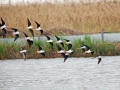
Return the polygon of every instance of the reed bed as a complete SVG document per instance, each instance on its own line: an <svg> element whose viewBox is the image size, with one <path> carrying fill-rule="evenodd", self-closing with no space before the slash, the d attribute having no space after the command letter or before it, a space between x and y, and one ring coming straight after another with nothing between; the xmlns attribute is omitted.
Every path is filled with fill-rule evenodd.
<svg viewBox="0 0 120 90"><path fill-rule="evenodd" d="M22 54L20 54L20 47L24 47L26 49L28 49L27 55L27 59L33 59L48 58L53 58L62 57L61 55L57 53L58 50L56 44L55 39L54 42L54 46L53 51L50 46L48 42L43 41L37 42L39 41L34 41L34 45L29 49L28 45L27 44L23 46L24 45L20 46L22 45L19 43L14 43L16 42L10 43L0 43L0 60L9 59L20 59L22 58ZM80 39L74 40L73 44L72 49L74 52L70 57L91 57L91 54L81 56L81 49L75 49L78 48L83 44L85 44L91 47L91 50L94 51L94 56L96 56L100 55L99 52L100 51L102 52L102 56L110 56L119 55L120 53L120 44L119 42L115 43L110 43L105 41L103 42L97 41L99 40L92 39L88 36L85 36L83 40ZM38 49L38 45L40 45L43 49L44 51L45 49L45 54L46 56L44 57L40 54L36 53ZM67 46L65 44L64 50L67 50ZM62 47L61 45L58 46Z"/></svg>
<svg viewBox="0 0 120 90"><path fill-rule="evenodd" d="M77 34L93 33L97 33L101 32L101 29L104 28L105 30L105 32L119 32L120 30L120 2L119 2L115 0L109 1L104 0L100 2L90 3L86 3L82 2L76 3L72 2L59 4L55 3L57 4L46 3L40 4L36 3L32 4L27 4L29 5L23 4L14 6L12 5L0 6L0 17L1 17L6 21L6 25L9 27L14 27L19 29L22 31L24 31L29 32L26 30L27 24L27 18L29 18L35 30L36 26L33 20L35 20L40 23L42 28L46 31L47 31L52 28L57 27L62 27L72 29L78 32ZM35 32L36 34L38 33L36 32Z"/></svg>

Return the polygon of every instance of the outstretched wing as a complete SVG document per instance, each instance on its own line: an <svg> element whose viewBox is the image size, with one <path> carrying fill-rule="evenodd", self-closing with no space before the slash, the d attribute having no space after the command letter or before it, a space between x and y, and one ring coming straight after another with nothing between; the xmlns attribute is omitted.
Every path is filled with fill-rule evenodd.
<svg viewBox="0 0 120 90"><path fill-rule="evenodd" d="M68 50L70 50L72 48L72 44L68 44Z"/></svg>
<svg viewBox="0 0 120 90"><path fill-rule="evenodd" d="M16 32L19 30L15 28L14 28L10 28Z"/></svg>
<svg viewBox="0 0 120 90"><path fill-rule="evenodd" d="M5 21L1 18L2 24L1 23L2 26L5 25Z"/></svg>
<svg viewBox="0 0 120 90"><path fill-rule="evenodd" d="M58 42L60 39L59 37L55 35L55 36Z"/></svg>
<svg viewBox="0 0 120 90"><path fill-rule="evenodd" d="M39 50L42 50L42 48L38 45Z"/></svg>
<svg viewBox="0 0 120 90"><path fill-rule="evenodd" d="M50 42L51 47L53 50L53 42Z"/></svg>
<svg viewBox="0 0 120 90"><path fill-rule="evenodd" d="M20 35L16 34L15 37L14 41L16 41L19 36Z"/></svg>
<svg viewBox="0 0 120 90"><path fill-rule="evenodd" d="M59 51L62 50L60 46L59 48L58 44L57 47Z"/></svg>
<svg viewBox="0 0 120 90"><path fill-rule="evenodd" d="M28 37L28 35L27 34L23 32L23 34L26 36L24 37Z"/></svg>
<svg viewBox="0 0 120 90"><path fill-rule="evenodd" d="M51 38L45 34L45 35L49 41Z"/></svg>
<svg viewBox="0 0 120 90"><path fill-rule="evenodd" d="M90 50L90 47L86 45L84 46L88 49L86 50Z"/></svg>
<svg viewBox="0 0 120 90"><path fill-rule="evenodd" d="M34 21L36 23L37 27L37 28L41 26L40 25L38 22Z"/></svg>
<svg viewBox="0 0 120 90"><path fill-rule="evenodd" d="M31 26L31 23L29 19L27 17L28 27Z"/></svg>
<svg viewBox="0 0 120 90"><path fill-rule="evenodd" d="M34 37L34 33L32 29L29 29L29 30L33 37Z"/></svg>

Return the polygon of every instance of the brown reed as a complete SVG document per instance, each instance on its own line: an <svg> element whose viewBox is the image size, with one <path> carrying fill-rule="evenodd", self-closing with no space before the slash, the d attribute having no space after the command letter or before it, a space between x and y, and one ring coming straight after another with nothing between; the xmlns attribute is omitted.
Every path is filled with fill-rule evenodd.
<svg viewBox="0 0 120 90"><path fill-rule="evenodd" d="M37 3L25 5L21 5L11 6L13 5L0 6L0 17L1 17L5 20L8 27L13 27L18 28L23 31L27 31L27 18L29 18L35 30L36 26L34 20L40 23L42 28L47 31L49 29L56 27L62 27L72 29L76 31L80 31L84 33L96 33L101 32L101 29L104 28L106 32L119 32L120 30L120 2L115 1L111 2L103 1L104 2L88 3L84 3L82 2L78 3L70 2L72 3L54 4L49 3L37 4ZM37 34L37 31L36 32Z"/></svg>

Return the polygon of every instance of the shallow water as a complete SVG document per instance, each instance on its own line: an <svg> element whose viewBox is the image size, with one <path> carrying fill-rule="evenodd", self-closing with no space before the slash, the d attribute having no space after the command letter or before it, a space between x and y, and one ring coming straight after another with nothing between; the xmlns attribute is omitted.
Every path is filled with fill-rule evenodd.
<svg viewBox="0 0 120 90"><path fill-rule="evenodd" d="M13 60L0 60L0 90L118 90L120 87L120 56L113 56L107 57L108 56L104 57L103 58L102 62L98 65L97 64L97 57L96 59L86 58L68 58L68 59L64 64L63 62L63 58L47 59L30 59L26 61L22 60L23 59Z"/></svg>

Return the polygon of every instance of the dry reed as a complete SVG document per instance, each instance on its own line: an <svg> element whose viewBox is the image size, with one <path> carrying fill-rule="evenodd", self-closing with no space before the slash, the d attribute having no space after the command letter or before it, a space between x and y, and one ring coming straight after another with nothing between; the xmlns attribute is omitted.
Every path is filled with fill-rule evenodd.
<svg viewBox="0 0 120 90"><path fill-rule="evenodd" d="M27 18L29 18L31 22L34 27L35 30L36 26L33 20L35 20L40 23L42 28L45 30L47 30L56 27L63 27L68 28L85 33L96 33L100 32L102 28L104 28L106 32L119 32L120 30L120 2L115 1L111 2L109 2L103 1L105 2L89 3L82 3L84 2L77 3L73 3L55 4L48 3L40 4L35 3L33 4L23 5L11 6L13 5L0 6L0 17L2 17L6 22L7 26L11 27L15 27L20 29L21 30L25 31L27 26Z"/></svg>

